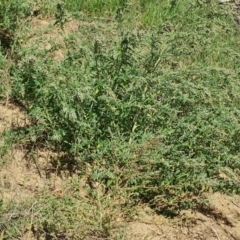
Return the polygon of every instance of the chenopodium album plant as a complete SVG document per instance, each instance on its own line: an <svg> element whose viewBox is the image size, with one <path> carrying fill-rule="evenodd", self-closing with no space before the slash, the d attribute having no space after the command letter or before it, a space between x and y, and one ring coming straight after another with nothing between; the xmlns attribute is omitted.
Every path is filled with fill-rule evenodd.
<svg viewBox="0 0 240 240"><path fill-rule="evenodd" d="M12 68L12 97L24 102L33 123L28 130L28 135L31 142L40 143L59 151L64 152L76 161L88 161L99 159L111 173L116 165L123 171L116 178L134 192L133 196L149 201L156 207L161 208L170 204L174 208L184 207L188 206L187 202L194 201L194 197L209 189L239 192L239 181L229 179L220 179L218 172L228 169L234 177L239 166L239 150L236 144L238 130L240 126L238 118L239 114L238 95L240 88L236 73L227 75L208 66L201 66L184 69L178 68L177 65L169 64L168 57L175 48L166 48L165 52L158 50L162 43L153 37L145 46L148 50L143 53L138 51L138 42L134 35L127 33L115 47L106 49L102 47L100 42L96 40L92 48L79 46L76 50L69 49L64 60L60 64L44 57L44 52L39 56L29 58L27 54L22 56L23 60ZM234 88L230 87L233 80L235 83ZM224 84L225 92L221 89Z"/></svg>
<svg viewBox="0 0 240 240"><path fill-rule="evenodd" d="M0 27L1 27L5 30L10 33L14 33L14 29L15 31L23 18L27 16L30 16L33 8L33 3L30 1L23 1L25 2L18 0L14 1L10 0L2 0L0 3L0 22L1 20Z"/></svg>
<svg viewBox="0 0 240 240"><path fill-rule="evenodd" d="M82 151L88 149L93 149L101 145L103 141L108 141L113 137L122 136L129 142L133 134L138 130L138 132L144 132L151 127L153 119L152 116L157 110L158 101L151 96L154 94L149 83L149 77L144 78L144 68L142 71L139 60L135 57L134 49L135 41L133 37L128 35L122 41L115 57L112 50L104 54L100 45L96 40L91 55L81 48L75 53L69 51L65 59L61 64L57 64L50 60L45 60L45 62L40 62L35 58L26 59L18 66L13 70L14 75L13 80L13 96L19 98L23 98L27 105L29 113L38 124L34 127L42 129L43 132L38 134L40 138L44 137L47 142L52 142L59 143L63 151L67 151L75 156Z"/></svg>

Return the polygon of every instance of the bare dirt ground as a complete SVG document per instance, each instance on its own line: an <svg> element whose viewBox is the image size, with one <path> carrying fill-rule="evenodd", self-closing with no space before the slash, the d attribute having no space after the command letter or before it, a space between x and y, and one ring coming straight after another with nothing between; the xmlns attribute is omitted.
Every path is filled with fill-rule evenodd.
<svg viewBox="0 0 240 240"><path fill-rule="evenodd" d="M132 239L155 239L153 240L162 239L184 239L188 240L192 239L211 240L235 240L240 239L240 198L223 195L219 193L216 193L208 196L210 202L207 207L194 212L190 210L184 211L181 212L179 217L171 220L168 220L163 217L153 215L150 221L149 214L144 217L149 220L138 222L137 221L130 224L132 234Z"/></svg>
<svg viewBox="0 0 240 240"><path fill-rule="evenodd" d="M215 240L236 240L240 239L240 196L231 197L217 193L208 195L209 202L208 206L194 212L190 210L182 211L180 215L174 219L167 219L162 216L158 215L148 208L139 209L138 214L133 221L126 224L128 239L145 240L178 239L195 240ZM6 162L1 164L0 177L0 192L2 200L26 199L43 190L57 192L61 184L62 179L53 174L49 179L41 175L37 166L34 162L30 162L26 155L26 150L17 148L11 151L5 158ZM16 124L20 125L25 123L26 119L25 114L17 107L13 105L0 105L0 131L9 128L12 124ZM41 151L38 156L38 163L47 164L49 155ZM26 239L33 239L26 236Z"/></svg>
<svg viewBox="0 0 240 240"><path fill-rule="evenodd" d="M0 175L0 193L3 200L7 200L12 199L16 197L21 198L34 196L35 193L41 190L52 191L53 193L58 191L62 181L61 177L59 177L54 168L50 162L54 154L50 152L42 150L39 150L32 155L29 150L23 149L19 147L15 147L3 158L3 162L0 162L1 166ZM28 122L26 114L18 107L13 105L14 104L2 105L0 103L0 137L3 131L8 129L12 126L18 127L22 127ZM0 139L0 143L4 145L3 139ZM50 174L46 174L47 171Z"/></svg>

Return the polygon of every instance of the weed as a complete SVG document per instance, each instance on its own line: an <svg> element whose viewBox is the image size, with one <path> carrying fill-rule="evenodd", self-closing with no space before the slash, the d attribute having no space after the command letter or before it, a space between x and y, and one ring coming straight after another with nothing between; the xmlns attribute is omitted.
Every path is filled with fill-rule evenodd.
<svg viewBox="0 0 240 240"><path fill-rule="evenodd" d="M67 21L67 19L66 14L64 10L64 6L60 5L62 4L57 4L57 10L55 14L56 21L54 25L59 24L61 28L62 30L64 25Z"/></svg>
<svg viewBox="0 0 240 240"><path fill-rule="evenodd" d="M35 234L58 238L67 236L73 240L80 234L91 235L92 228L98 236L104 238L111 237L112 222L120 207L124 205L126 212L132 205L140 202L149 204L156 212L175 215L182 209L193 208L202 200L204 193L211 190L239 194L239 113L239 75L238 32L235 22L227 9L212 1L183 2L179 1L140 1L133 10L138 14L129 13L129 9L135 1L71 1L57 5L56 21L61 27L66 26L65 6L69 12L73 11L71 4L97 17L104 13L108 16L117 16L117 21L123 23L130 19L137 19L150 28L138 32L132 31L123 24L116 24L120 29L112 29L116 37L109 41L108 36L96 35L96 27L81 35L82 28L71 37L63 39L67 48L64 59L58 63L49 57L50 51L55 51L54 47L46 50L37 46L23 47L18 50L19 60L13 64L9 72L11 79L11 99L21 101L24 105L32 123L24 131L22 138L29 145L47 148L63 155L77 166L89 166L90 170L84 169L82 175L87 179L88 193L88 201L77 195L78 191L73 192L66 190L66 195L57 197L48 193L39 200L38 207L39 211L33 225ZM116 199L121 202L122 193L127 201L118 205L107 199ZM225 173L230 177L222 178L221 172ZM80 215L85 217L82 221L78 221ZM110 213L102 209L111 208ZM0 93L4 96L4 87ZM16 21L12 20L13 28Z"/></svg>

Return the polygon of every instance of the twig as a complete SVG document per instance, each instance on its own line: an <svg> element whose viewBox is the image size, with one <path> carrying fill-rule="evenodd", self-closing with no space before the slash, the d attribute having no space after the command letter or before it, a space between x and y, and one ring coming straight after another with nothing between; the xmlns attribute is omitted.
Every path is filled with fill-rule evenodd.
<svg viewBox="0 0 240 240"><path fill-rule="evenodd" d="M240 206L232 200L231 202L236 206L240 208Z"/></svg>
<svg viewBox="0 0 240 240"><path fill-rule="evenodd" d="M3 240L4 234L4 229L1 233L0 238L0 240Z"/></svg>
<svg viewBox="0 0 240 240"><path fill-rule="evenodd" d="M218 240L220 240L220 239L216 231L212 228L212 229L216 236Z"/></svg>
<svg viewBox="0 0 240 240"><path fill-rule="evenodd" d="M161 232L160 234L160 232L155 230L151 227L150 228L153 232L159 236L162 236L163 232L163 230L159 229Z"/></svg>
<svg viewBox="0 0 240 240"><path fill-rule="evenodd" d="M39 164L38 164L36 159L34 155L33 158L32 158L36 166L36 168L40 177L42 178L41 170ZM26 158L27 158L27 156L32 152L33 146L32 148L28 150L26 154L22 157L22 160Z"/></svg>
<svg viewBox="0 0 240 240"><path fill-rule="evenodd" d="M219 0L219 3L223 4L226 3L231 2L231 0Z"/></svg>
<svg viewBox="0 0 240 240"><path fill-rule="evenodd" d="M15 211L17 208L19 204L18 201L17 203L13 212L14 213L11 213L8 219L9 223L10 222L15 213Z"/></svg>
<svg viewBox="0 0 240 240"><path fill-rule="evenodd" d="M38 173L41 178L42 178L41 169L38 163L36 157L35 159L35 155L34 158L33 156L34 160ZM37 151L37 158L38 156L38 149Z"/></svg>

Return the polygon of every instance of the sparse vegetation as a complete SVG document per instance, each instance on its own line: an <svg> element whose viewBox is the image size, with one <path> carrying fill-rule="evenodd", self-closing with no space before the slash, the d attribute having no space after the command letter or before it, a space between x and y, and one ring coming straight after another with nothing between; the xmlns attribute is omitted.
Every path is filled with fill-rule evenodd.
<svg viewBox="0 0 240 240"><path fill-rule="evenodd" d="M11 144L21 146L33 154L38 149L50 151L56 155L52 163L56 168L58 173L70 168L74 177L71 181L67 180L60 194L54 194L45 189L27 202L0 202L0 230L3 234L2 239L11 239L24 236L25 231L31 230L36 239L43 235L46 239L83 239L87 236L95 236L104 239L127 239L123 230L116 231L118 217L120 220L132 217L131 207L143 203L147 204L155 211L162 214L175 215L182 209L195 208L204 200L204 193L211 191L218 191L230 194L240 194L239 170L240 166L239 157L240 102L239 61L239 27L233 7L234 3L220 4L216 1L136 1L132 0L100 1L50 1L25 2L13 0L0 2L0 39L1 43L0 68L0 100L18 103L28 115L29 121L24 127L14 128L5 133L8 140L1 144L0 157ZM43 40L34 39L31 29L31 20L39 15L54 18L54 23L49 25L50 32L57 29L62 40L58 42L53 39L47 40L50 47L45 47ZM96 21L92 24L79 26L75 32L70 34L65 30L72 19L84 21ZM64 58L58 61L52 57L59 48L64 52Z"/></svg>

